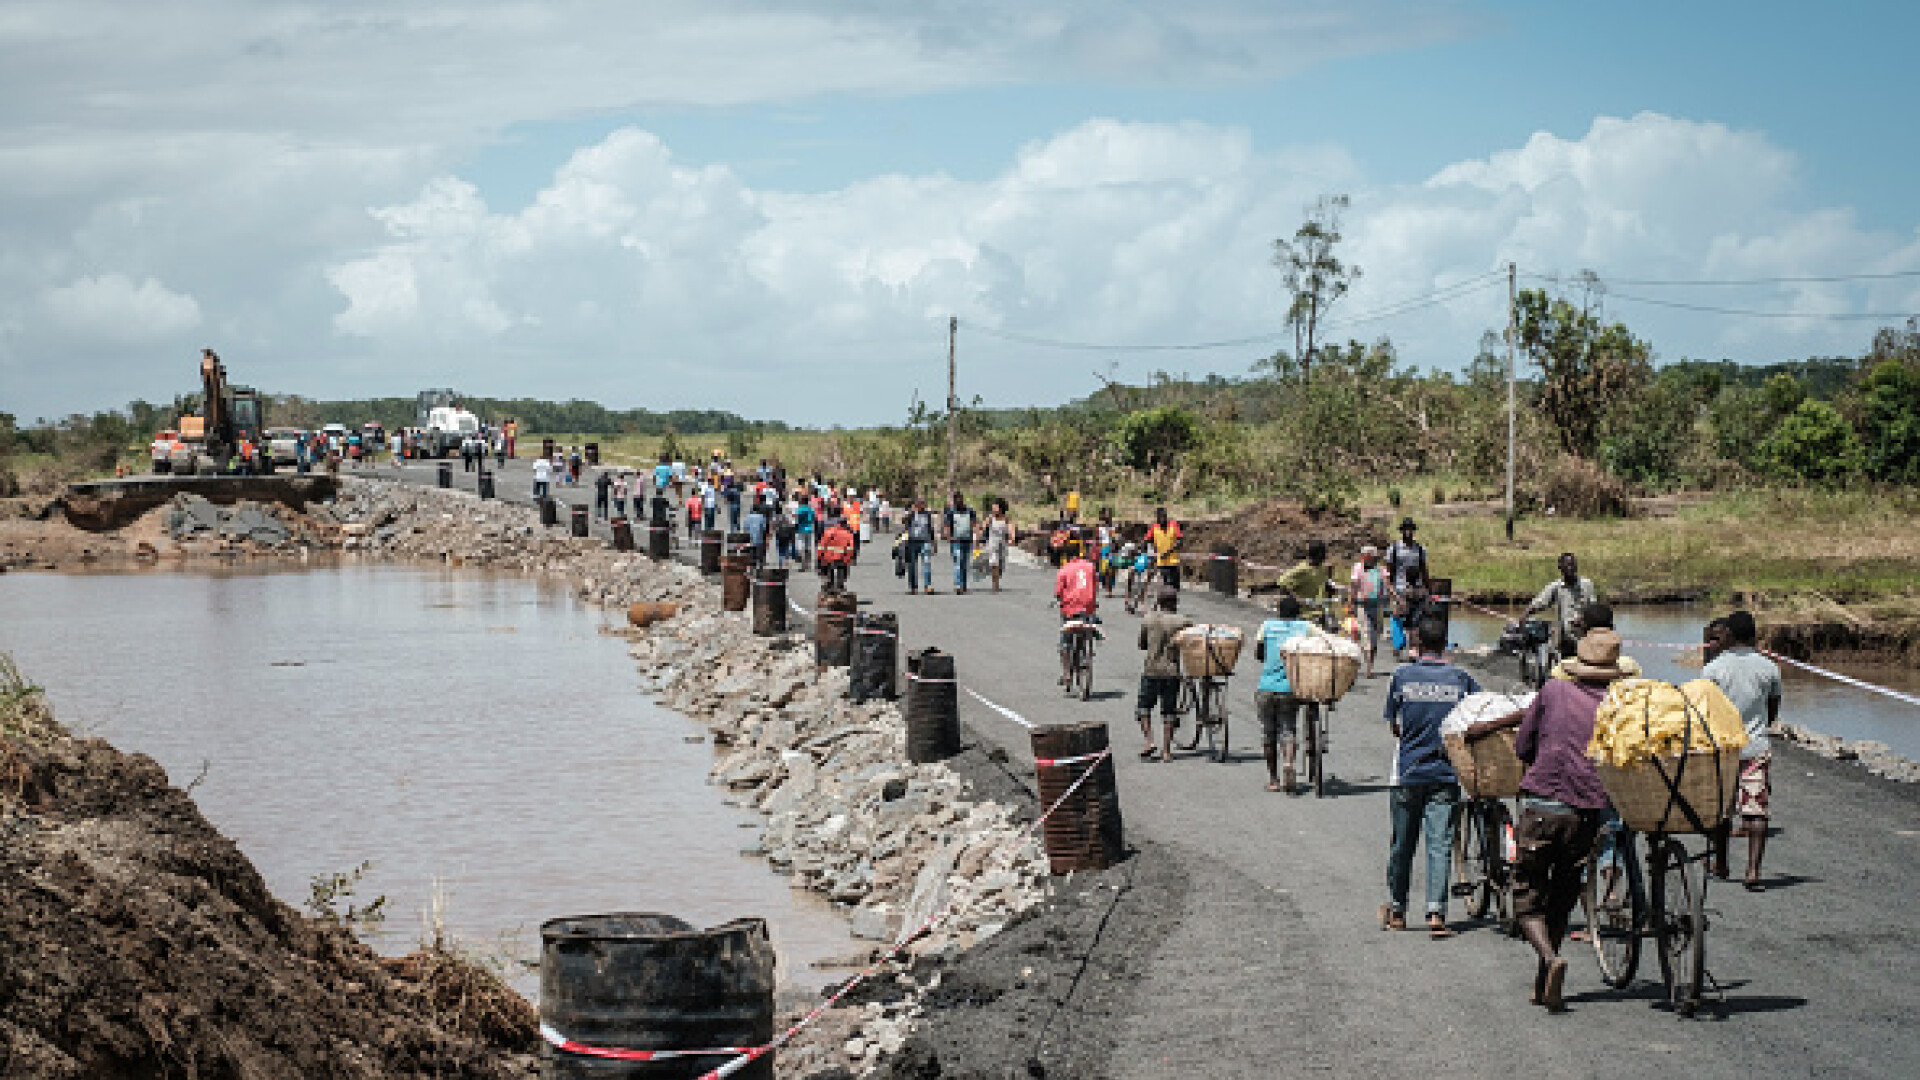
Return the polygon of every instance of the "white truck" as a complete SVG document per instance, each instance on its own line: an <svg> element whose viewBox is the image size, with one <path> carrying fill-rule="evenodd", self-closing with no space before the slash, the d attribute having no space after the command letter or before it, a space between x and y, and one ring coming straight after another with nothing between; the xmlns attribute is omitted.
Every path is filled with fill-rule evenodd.
<svg viewBox="0 0 1920 1080"><path fill-rule="evenodd" d="M475 414L457 406L436 406L428 410L426 423L418 437L421 456L437 458L445 457L458 452L462 442L468 437L477 435L480 429L479 420Z"/></svg>

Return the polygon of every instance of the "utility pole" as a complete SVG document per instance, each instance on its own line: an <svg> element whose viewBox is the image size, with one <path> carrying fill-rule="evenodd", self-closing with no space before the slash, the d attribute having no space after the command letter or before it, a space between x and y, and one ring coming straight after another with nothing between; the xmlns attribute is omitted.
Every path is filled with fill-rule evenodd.
<svg viewBox="0 0 1920 1080"><path fill-rule="evenodd" d="M1509 262L1509 321L1507 331L1508 359L1507 382L1507 422L1506 533L1509 543L1514 539L1515 519L1515 451L1516 429L1515 396L1515 354L1517 334L1517 272L1515 263Z"/></svg>
<svg viewBox="0 0 1920 1080"><path fill-rule="evenodd" d="M942 502L951 497L956 481L956 435L957 403L955 358L956 354L957 316L950 316L949 327L949 392L947 396L947 460L946 491L942 495Z"/></svg>

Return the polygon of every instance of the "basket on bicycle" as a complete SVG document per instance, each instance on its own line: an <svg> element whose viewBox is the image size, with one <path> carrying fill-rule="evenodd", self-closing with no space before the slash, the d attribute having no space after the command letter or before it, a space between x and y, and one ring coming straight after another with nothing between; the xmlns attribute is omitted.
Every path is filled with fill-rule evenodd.
<svg viewBox="0 0 1920 1080"><path fill-rule="evenodd" d="M1532 702L1533 694L1511 695L1481 692L1463 698L1441 724L1442 739L1464 795L1471 799L1501 799L1518 797L1525 767L1515 751L1515 732L1509 727L1470 741L1465 736L1466 730L1474 723L1502 718L1523 710Z"/></svg>
<svg viewBox="0 0 1920 1080"><path fill-rule="evenodd" d="M1588 750L1607 794L1626 827L1640 832L1705 833L1728 818L1738 785L1740 751L1748 739L1738 710L1715 683L1700 678L1678 687L1657 680L1633 679L1614 683L1596 715L1594 734Z"/></svg>
<svg viewBox="0 0 1920 1080"><path fill-rule="evenodd" d="M1174 640L1180 651L1182 673L1189 677L1223 677L1231 674L1237 664L1243 644L1242 631L1237 627L1227 625L1195 624L1175 633Z"/></svg>
<svg viewBox="0 0 1920 1080"><path fill-rule="evenodd" d="M1336 702L1351 688L1361 669L1363 654L1358 645L1346 638L1315 632L1288 639L1279 646L1292 694L1303 701Z"/></svg>

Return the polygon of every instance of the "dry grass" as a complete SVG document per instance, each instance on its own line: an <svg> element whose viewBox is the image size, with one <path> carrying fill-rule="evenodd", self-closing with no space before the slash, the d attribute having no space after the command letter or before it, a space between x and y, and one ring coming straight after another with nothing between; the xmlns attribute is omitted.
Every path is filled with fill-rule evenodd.
<svg viewBox="0 0 1920 1080"><path fill-rule="evenodd" d="M1514 543L1507 542L1498 514L1423 520L1421 538L1428 545L1436 573L1454 578L1456 589L1487 595L1532 594L1554 577L1558 553L1573 551L1604 594L1622 598L1702 594L1718 597L1815 594L1846 602L1919 595L1920 494L1895 491L1820 491L1780 489L1715 495L1679 508L1671 517L1589 520L1526 518L1518 524Z"/></svg>

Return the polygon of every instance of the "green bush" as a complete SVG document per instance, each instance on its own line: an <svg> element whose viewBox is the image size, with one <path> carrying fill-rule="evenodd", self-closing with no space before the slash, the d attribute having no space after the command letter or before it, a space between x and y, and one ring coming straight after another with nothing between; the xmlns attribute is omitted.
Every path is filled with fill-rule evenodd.
<svg viewBox="0 0 1920 1080"><path fill-rule="evenodd" d="M1890 359L1875 366L1860 386L1857 407L1861 440L1860 463L1862 470L1875 481L1907 484L1920 483L1920 369Z"/></svg>
<svg viewBox="0 0 1920 1080"><path fill-rule="evenodd" d="M1856 470L1859 454L1858 440L1852 428L1832 404L1817 400L1804 400L1760 442L1756 456L1765 472L1783 479L1826 480L1838 479Z"/></svg>

